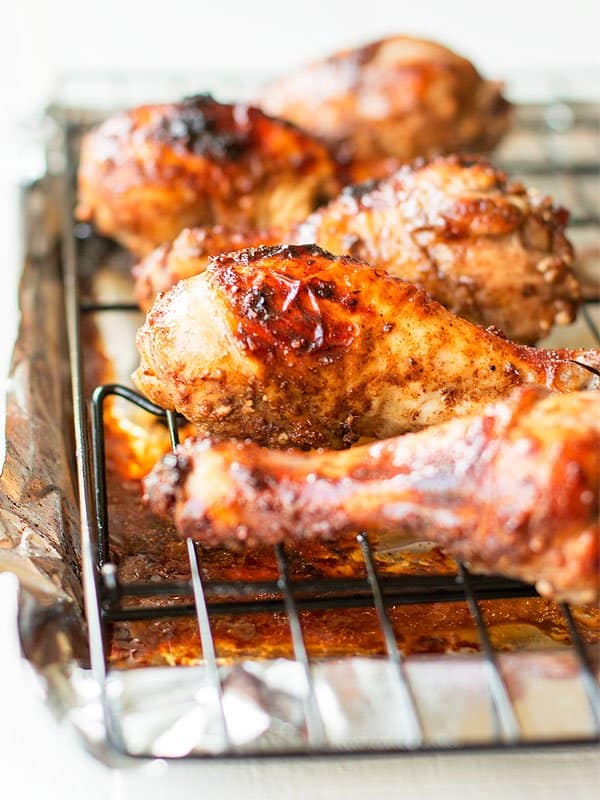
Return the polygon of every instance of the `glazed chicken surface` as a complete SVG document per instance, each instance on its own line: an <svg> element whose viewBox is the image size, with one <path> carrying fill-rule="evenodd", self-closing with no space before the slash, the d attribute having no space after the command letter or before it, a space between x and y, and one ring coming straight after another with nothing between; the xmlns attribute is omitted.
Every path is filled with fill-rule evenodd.
<svg viewBox="0 0 600 800"><path fill-rule="evenodd" d="M298 70L266 87L258 103L269 113L291 121L328 141L337 151L339 159L349 163L350 183L387 174L396 166L415 157L462 151L485 152L492 148L507 130L510 119L510 105L502 96L500 83L484 80L469 61L439 44L406 36L395 36L357 48L342 51Z"/></svg>
<svg viewBox="0 0 600 800"><path fill-rule="evenodd" d="M321 211L317 211L297 231L295 241L314 241L331 253L348 253L420 286L452 312L484 326L494 325L513 340L531 344L548 334L553 324L565 324L574 321L580 297L579 284L572 271L574 251L565 234L569 212L542 196L506 179L505 174L488 162L450 156L402 168L390 178L374 185L351 186Z"/></svg>
<svg viewBox="0 0 600 800"><path fill-rule="evenodd" d="M421 428L480 409L487 403L504 397L520 384L538 384L564 392L600 386L600 378L585 367L572 363L573 358L600 367L600 351L542 351L515 344L448 312L423 290L349 257L336 257L312 245L256 248L230 253L211 260L204 273L181 282L156 300L136 338L141 362L132 378L138 389L162 407L179 411L203 433L254 440L267 445L309 448L323 445L340 448L362 436L382 438Z"/></svg>
<svg viewBox="0 0 600 800"><path fill-rule="evenodd" d="M305 218L320 202L334 195L339 188L336 176L337 167L327 148L312 136L281 120L272 119L261 111L243 104L222 104L204 94L174 104L148 105L115 115L85 136L80 161L78 219L92 221L99 232L115 239L138 255L146 254L161 243L171 240L186 226L227 224L243 228L285 224Z"/></svg>
<svg viewBox="0 0 600 800"><path fill-rule="evenodd" d="M213 546L255 545L309 537L330 538L343 533L365 530L379 533L384 544L404 536L435 541L479 571L498 573L535 583L540 593L588 603L597 599L599 575L600 394L586 391L561 396L530 387L518 390L510 399L489 407L480 415L461 418L422 432L337 452L302 452L263 449L254 443L189 439L161 461L145 481L145 499L159 514L173 513L180 534Z"/></svg>
<svg viewBox="0 0 600 800"><path fill-rule="evenodd" d="M210 256L263 243L315 243L332 253L352 255L422 287L452 312L484 326L494 325L513 340L531 344L548 334L553 324L566 324L574 320L580 297L579 284L573 273L573 248L564 233L569 214L551 200L506 179L506 175L484 160L452 156L405 166L387 180L346 188L339 196L300 224L261 232L246 233L219 228L184 231L172 246L165 245L135 268L136 298L146 311L156 295L181 279L203 271Z"/></svg>

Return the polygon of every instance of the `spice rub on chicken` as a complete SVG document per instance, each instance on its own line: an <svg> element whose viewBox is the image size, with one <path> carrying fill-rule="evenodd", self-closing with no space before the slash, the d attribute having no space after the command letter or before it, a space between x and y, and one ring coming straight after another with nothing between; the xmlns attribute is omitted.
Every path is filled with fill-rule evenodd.
<svg viewBox="0 0 600 800"><path fill-rule="evenodd" d="M549 351L520 346L450 313L423 290L350 257L330 255L314 245L255 248L213 258L204 273L181 282L156 300L136 338L141 362L132 379L140 391L162 407L179 411L203 432L229 437L250 438L265 445L309 447L324 446L341 447L361 436L382 438L418 429L483 408L487 403L507 396L516 385L536 384L564 392L598 386L600 378L574 362L575 358L597 367L600 363L600 351Z"/></svg>

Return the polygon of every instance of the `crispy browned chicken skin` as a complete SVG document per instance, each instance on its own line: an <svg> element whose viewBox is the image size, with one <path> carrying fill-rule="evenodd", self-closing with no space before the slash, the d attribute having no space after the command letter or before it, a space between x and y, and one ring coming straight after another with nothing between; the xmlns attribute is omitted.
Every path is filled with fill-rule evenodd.
<svg viewBox="0 0 600 800"><path fill-rule="evenodd" d="M423 432L338 452L303 453L262 448L253 443L189 439L159 463L145 481L146 501L159 513L173 513L179 533L210 545L239 546L315 537L328 538L347 532L365 530L381 532L389 541L401 534L437 542L479 571L501 573L535 583L542 594L557 595L585 603L597 599L599 576L600 395L594 391L552 396L530 387L474 416L458 419Z"/></svg>
<svg viewBox="0 0 600 800"><path fill-rule="evenodd" d="M161 243L172 239L186 226L223 223L244 228L283 224L302 219L337 190L336 166L328 150L312 136L283 121L270 118L261 111L243 104L228 105L204 95L186 99L182 103L144 106L113 116L85 137L80 158L78 219L92 221L101 233L116 239L137 254L145 254Z"/></svg>
<svg viewBox="0 0 600 800"><path fill-rule="evenodd" d="M314 246L259 247L213 258L204 273L181 282L157 299L136 339L142 361L133 378L138 388L157 404L180 412L204 432L255 440L263 444L308 447L323 445L339 447L361 435L381 438L428 426L481 408L487 403L506 396L515 386L530 382L565 392L598 385L599 378L570 360L577 357L600 366L600 351L548 351L520 346L451 314L420 289L349 257L335 257Z"/></svg>
<svg viewBox="0 0 600 800"><path fill-rule="evenodd" d="M282 242L314 242L332 253L352 255L422 287L449 310L479 324L497 326L512 340L532 344L548 333L554 323L565 324L574 320L580 296L578 282L572 271L573 250L564 232L569 217L565 209L519 184L508 182L505 175L486 161L452 156L406 166L389 178L376 183L347 188L342 194L301 224L287 228L247 233L220 228L185 230L173 244L162 247L135 268L136 298L146 311L159 291L164 291L179 280L203 271L210 256L245 247Z"/></svg>
<svg viewBox="0 0 600 800"><path fill-rule="evenodd" d="M574 251L564 232L569 212L533 191L527 191L521 184L508 182L505 174L487 161L453 156L403 167L386 181L350 187L321 211L317 211L296 231L295 242L315 242L332 253L348 253L422 287L449 310L481 325L494 325L515 341L534 343L548 333L554 323L565 324L574 321L580 297L579 285L572 270Z"/></svg>
<svg viewBox="0 0 600 800"><path fill-rule="evenodd" d="M406 36L395 36L360 47L340 52L297 71L266 88L258 102L267 112L289 120L322 137L336 147L340 159L351 162L351 173L354 181L389 173L391 165L420 156L463 151L485 152L496 144L508 128L510 106L501 93L501 84L484 80L470 62L439 44Z"/></svg>

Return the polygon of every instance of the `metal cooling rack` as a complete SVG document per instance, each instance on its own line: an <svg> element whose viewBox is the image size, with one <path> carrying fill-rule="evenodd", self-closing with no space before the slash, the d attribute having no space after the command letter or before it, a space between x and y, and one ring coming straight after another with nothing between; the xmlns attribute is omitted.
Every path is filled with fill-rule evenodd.
<svg viewBox="0 0 600 800"><path fill-rule="evenodd" d="M132 755L123 742L120 723L107 699L107 626L115 622L189 615L197 619L202 658L220 714L221 731L226 747L221 757L290 755L281 751L240 752L232 746L223 708L222 691L214 641L211 632L211 619L219 615L282 611L287 615L295 659L301 665L308 689L303 705L309 746L293 755L310 755L389 752L406 753L458 750L456 746L431 745L426 740L420 715L387 610L390 605L461 601L467 603L477 631L485 666L492 713L493 732L489 742L460 744L460 750L564 746L597 743L600 739L600 689L585 645L567 603L560 606L570 634L593 725L593 732L587 739L525 739L479 605L480 600L536 596L533 587L504 578L473 575L459 562L457 575L393 576L379 576L367 535L357 536L366 572L366 579L290 579L285 545L275 546L279 577L276 582L203 582L201 575L201 551L191 539L186 542L191 576L190 581L120 583L115 565L110 562L110 537L105 466L104 402L115 395L166 421L173 446L178 442L178 418L127 387L117 384L99 386L90 399L83 394L81 326L81 315L109 311L127 313L138 308L129 303L105 304L83 302L80 290L80 246L75 234L73 217L76 159L72 143L81 126L65 125L66 148L63 208L63 258L81 519L82 571L92 670L100 688L105 726L110 744L125 754ZM341 750L327 744L298 610L369 607L376 611L387 654L407 710L408 740L403 748ZM598 124L594 108L561 102L550 105L525 107L520 113L518 132L536 141L536 159L520 158L509 152L500 160L511 176L561 179L570 186L575 203L572 229L600 230L598 211L582 183L597 175L598 160L565 158L561 148L561 134L592 129ZM189 598L188 603L126 608L122 601L132 597L143 598L175 595ZM587 307L582 314L593 337L600 343L600 336Z"/></svg>

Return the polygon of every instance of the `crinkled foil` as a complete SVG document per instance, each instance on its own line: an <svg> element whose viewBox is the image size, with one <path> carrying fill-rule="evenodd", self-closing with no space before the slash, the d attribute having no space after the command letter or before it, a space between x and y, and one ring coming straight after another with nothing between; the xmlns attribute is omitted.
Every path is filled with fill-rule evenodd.
<svg viewBox="0 0 600 800"><path fill-rule="evenodd" d="M113 672L108 679L108 703L111 714L119 720L117 736L131 754L170 759L190 755L217 755L225 749L236 754L293 753L316 747L343 750L410 748L414 743L406 722L409 717L392 662L382 658L349 658L315 663L311 671L324 734L322 741L308 736L304 711L308 689L300 664L284 659L244 662L220 668L225 724L229 742L225 741L222 716L203 667L159 667ZM489 743L495 733L485 663L479 656L417 656L406 660L407 674L415 695L427 746L456 746ZM508 653L500 655L500 664L513 700L523 740L574 740L593 735L593 725L574 654L568 650L531 653ZM60 696L64 715L97 753L104 750L100 697L88 671L74 667L69 671L47 672L55 696Z"/></svg>
<svg viewBox="0 0 600 800"><path fill-rule="evenodd" d="M6 457L0 483L0 570L16 573L20 583L20 633L24 653L37 666L68 661L73 658L86 659L85 631L81 610L81 587L79 579L78 516L74 487L70 405L62 287L59 274L56 225L50 201L51 181L47 180L28 188L23 197L27 249L20 289L21 323L10 371L6 407Z"/></svg>
<svg viewBox="0 0 600 800"><path fill-rule="evenodd" d="M102 760L115 764L115 755L107 745L100 691L87 666L87 649L79 574L78 529L68 367L53 178L45 178L23 193L27 249L20 294L22 322L12 365L7 404L7 456L0 482L0 570L16 573L20 584L19 629L24 655L35 665L46 684L48 699L55 709L81 736L81 741ZM395 663L382 657L354 657L311 662L313 687L324 731L317 738L307 724L308 685L301 665L286 658L240 661L220 666L223 714L203 666L142 668L110 671L105 695L118 743L130 753L156 757L218 754L227 748L241 754L303 751L311 748L343 750L409 748L415 744ZM492 742L496 734L489 687L489 666L478 653L410 656L405 664L428 747ZM592 720L575 654L569 648L552 648L543 640L543 650L499 654L498 661L512 699L523 739L582 739L592 734ZM131 319L127 329L111 330L116 341L131 336ZM120 324L107 316L104 324Z"/></svg>

